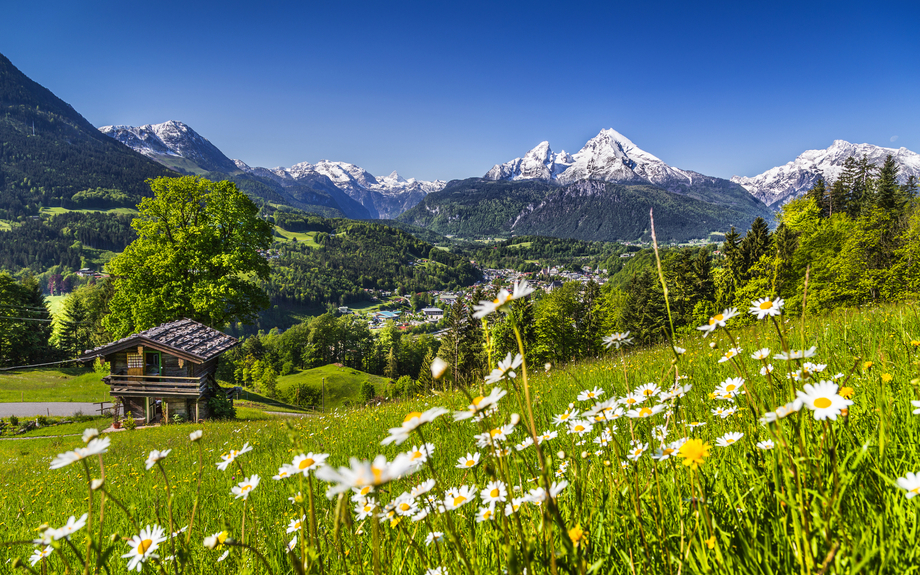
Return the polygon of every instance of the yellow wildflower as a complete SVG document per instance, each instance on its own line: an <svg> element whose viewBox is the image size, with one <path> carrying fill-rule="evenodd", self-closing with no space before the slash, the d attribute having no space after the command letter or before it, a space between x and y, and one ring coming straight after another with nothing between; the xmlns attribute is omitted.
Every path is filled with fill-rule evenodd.
<svg viewBox="0 0 920 575"><path fill-rule="evenodd" d="M704 442L700 439L690 439L683 444L678 451L678 455L683 458L682 463L690 468L695 470L704 462L705 458L709 456L710 445Z"/></svg>
<svg viewBox="0 0 920 575"><path fill-rule="evenodd" d="M882 381L886 383L892 381L893 377L892 375L888 373L884 373L881 377Z"/></svg>
<svg viewBox="0 0 920 575"><path fill-rule="evenodd" d="M714 549L716 541L716 537L714 535L704 541L709 549Z"/></svg>
<svg viewBox="0 0 920 575"><path fill-rule="evenodd" d="M842 388L837 393L842 397L846 399L851 399L855 393L855 390L851 387L847 386Z"/></svg>
<svg viewBox="0 0 920 575"><path fill-rule="evenodd" d="M863 365L863 370L866 371L870 370L873 367L874 363L875 362L870 361L866 361Z"/></svg>
<svg viewBox="0 0 920 575"><path fill-rule="evenodd" d="M584 537L584 531L578 526L576 526L569 530L568 531L568 535L572 542L577 548L581 541Z"/></svg>

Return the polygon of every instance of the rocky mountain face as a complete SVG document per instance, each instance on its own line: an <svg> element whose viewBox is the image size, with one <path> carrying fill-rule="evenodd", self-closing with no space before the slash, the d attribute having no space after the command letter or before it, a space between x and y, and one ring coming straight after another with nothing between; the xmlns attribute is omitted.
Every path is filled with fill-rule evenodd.
<svg viewBox="0 0 920 575"><path fill-rule="evenodd" d="M844 162L850 157L861 158L865 156L875 165L881 166L889 154L893 156L899 165L899 180L903 183L912 175L920 179L920 155L905 148L896 149L866 144L856 144L841 140L837 140L826 149L805 151L794 160L784 165L772 168L754 177L734 176L731 181L741 185L753 195L771 207L776 208L801 195L813 187L821 176L830 184L837 179L843 170Z"/></svg>
<svg viewBox="0 0 920 575"><path fill-rule="evenodd" d="M584 147L575 154L553 153L548 142L543 142L522 157L505 163L496 165L484 175L484 179L509 181L536 180L563 185L583 181L600 181L620 184L653 186L676 194L686 195L702 201L741 207L748 210L757 210L763 207L758 199L752 197L743 187L728 180L670 166L655 156L641 149L626 137L612 129L605 129L586 143Z"/></svg>
<svg viewBox="0 0 920 575"><path fill-rule="evenodd" d="M135 151L172 168L190 172L218 172L231 173L237 170L233 162L208 140L183 123L171 120L160 124L150 124L138 127L126 126L106 126L99 128L101 132L119 141Z"/></svg>
<svg viewBox="0 0 920 575"><path fill-rule="evenodd" d="M237 159L236 166L245 171L262 173L269 172L282 180L288 178L295 182L314 181L318 178L325 178L340 190L366 208L371 218L388 219L395 217L416 204L429 193L442 189L447 182L439 180L431 182L417 180L413 178L407 180L398 175L395 171L386 177L377 178L359 166L348 163L323 160L315 164L305 162L296 164L288 168L276 168L269 170L262 168L251 168Z"/></svg>

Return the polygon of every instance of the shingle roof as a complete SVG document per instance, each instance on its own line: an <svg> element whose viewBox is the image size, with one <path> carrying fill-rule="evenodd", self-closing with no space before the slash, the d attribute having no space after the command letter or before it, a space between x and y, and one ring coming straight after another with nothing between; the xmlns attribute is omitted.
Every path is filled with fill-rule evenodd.
<svg viewBox="0 0 920 575"><path fill-rule="evenodd" d="M204 362L235 346L239 342L236 338L189 319L182 319L157 326L85 352L84 357L93 357L107 354L139 344L147 344L155 348L163 348Z"/></svg>

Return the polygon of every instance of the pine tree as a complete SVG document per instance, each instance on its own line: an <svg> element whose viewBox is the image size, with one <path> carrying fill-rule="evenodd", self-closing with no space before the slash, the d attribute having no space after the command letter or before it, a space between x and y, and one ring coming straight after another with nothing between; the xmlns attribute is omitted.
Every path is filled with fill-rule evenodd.
<svg viewBox="0 0 920 575"><path fill-rule="evenodd" d="M767 222L761 217L757 217L752 223L749 230L741 244L740 250L743 263L742 277L746 278L748 270L764 255L769 251L771 236Z"/></svg>
<svg viewBox="0 0 920 575"><path fill-rule="evenodd" d="M701 248L693 262L693 274L695 277L695 284L692 298L695 304L700 301L710 301L715 297L715 292L709 250L705 248Z"/></svg>
<svg viewBox="0 0 920 575"><path fill-rule="evenodd" d="M849 190L844 179L840 177L832 185L829 193L828 210L828 216L832 215L836 213L847 213L849 209Z"/></svg>
<svg viewBox="0 0 920 575"><path fill-rule="evenodd" d="M431 371L431 363L433 362L435 355L430 347L429 348L422 362L416 381L417 387L421 393L426 393L432 389L434 381Z"/></svg>
<svg viewBox="0 0 920 575"><path fill-rule="evenodd" d="M818 180L815 184L806 194L807 197L814 200L821 209L823 217L827 217L830 212L830 204L827 187L823 177L819 176Z"/></svg>
<svg viewBox="0 0 920 575"><path fill-rule="evenodd" d="M897 177L899 168L892 155L888 154L886 159L879 173L879 177L876 185L876 204L880 209L890 212L894 215L898 215L902 212L907 200L903 196L903 191L897 182Z"/></svg>
<svg viewBox="0 0 920 575"><path fill-rule="evenodd" d="M913 175L910 175L907 180L905 184L901 186L904 197L908 199L912 199L917 196L918 186L917 178Z"/></svg>

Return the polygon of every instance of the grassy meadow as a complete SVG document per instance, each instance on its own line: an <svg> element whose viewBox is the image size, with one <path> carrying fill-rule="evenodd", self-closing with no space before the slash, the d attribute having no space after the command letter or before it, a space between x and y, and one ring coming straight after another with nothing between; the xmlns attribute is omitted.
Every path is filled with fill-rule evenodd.
<svg viewBox="0 0 920 575"><path fill-rule="evenodd" d="M914 306L905 304L841 311L819 318L782 317L735 329L736 319L706 338L696 333L675 342L687 351L678 357L670 347L607 352L602 358L569 366L529 366L527 387L536 435L558 434L529 446L530 410L525 402L523 369L494 386L509 391L478 421L443 415L411 432L403 444L379 444L411 414L438 406L467 412L471 398L453 390L411 400L302 418L186 424L112 434L107 452L52 471L48 466L57 455L85 445L79 436L0 442L5 471L0 524L5 541L31 541L42 523L56 528L93 506L93 523L52 544L53 552L33 567L35 573L81 571L88 535L105 556L106 573L126 573L130 553L157 554L140 564L144 572L225 573L291 573L539 573L915 573L920 571L920 499L909 499L897 480L920 470L920 419L910 401L920 398L920 318ZM346 489L344 496L324 497L329 484L311 475L272 479L299 454L328 454L327 466L348 468L350 456L366 460L383 453L391 463L402 452L423 452L423 441L434 445L431 457L407 475L379 462L357 475L353 485L374 485L366 500ZM797 391L820 380L833 380L853 403L833 419L817 420L808 406L763 425L760 416L794 400ZM602 400L622 398L649 382L660 388L639 405L655 412L639 419L600 407L589 420L581 415ZM129 539L147 525L188 527L202 477L191 529L175 539ZM24 544L0 546L0 565L16 557L25 560L40 547ZM792 350L817 348L802 382L804 361L774 359L786 346ZM741 376L745 393L726 401L714 395L721 382ZM244 500L230 491L255 473L261 480ZM220 471L215 464L248 442L253 447ZM144 463L152 450L171 450L148 471ZM434 488L416 498L402 495L430 479ZM665 400L660 399L675 383L692 388ZM102 478L105 489L89 493L86 478ZM488 397L493 386L483 384L469 395ZM771 349L763 361L750 358L761 347ZM460 464L470 454L480 454L475 466ZM305 521L288 532L289 522L304 515ZM744 351L720 363L733 346ZM580 401L577 396L592 389L596 398ZM200 443L188 439L193 430L203 431ZM759 373L767 365L774 366L769 378ZM485 433L479 447L473 435ZM359 514L377 503L366 518Z"/></svg>
<svg viewBox="0 0 920 575"><path fill-rule="evenodd" d="M32 402L91 402L110 401L109 387L103 382L101 375L84 368L59 368L55 369L30 369L15 371L0 372L0 403L27 401Z"/></svg>

